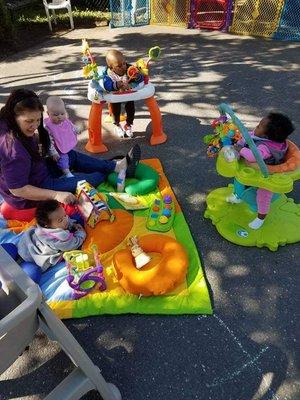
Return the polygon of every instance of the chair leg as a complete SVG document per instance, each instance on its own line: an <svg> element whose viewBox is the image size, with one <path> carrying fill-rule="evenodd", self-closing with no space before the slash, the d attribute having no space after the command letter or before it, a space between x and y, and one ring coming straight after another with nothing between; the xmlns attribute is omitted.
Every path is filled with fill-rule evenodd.
<svg viewBox="0 0 300 400"><path fill-rule="evenodd" d="M57 25L57 21L56 14L54 9L52 9L53 20L56 25Z"/></svg>
<svg viewBox="0 0 300 400"><path fill-rule="evenodd" d="M45 9L45 10L47 18L50 31L52 32L52 28L51 19L50 15L49 10L46 6Z"/></svg>
<svg viewBox="0 0 300 400"><path fill-rule="evenodd" d="M52 338L54 337L72 361L82 372L87 379L91 382L91 386L99 392L104 400L121 400L121 395L117 388L113 385L106 382L103 377L98 367L94 364L67 328L54 314L47 304L42 303L39 309L39 320L41 329L45 331L46 335L50 330Z"/></svg>
<svg viewBox="0 0 300 400"><path fill-rule="evenodd" d="M71 28L73 31L74 27L74 24L72 12L71 5L67 7L70 21Z"/></svg>

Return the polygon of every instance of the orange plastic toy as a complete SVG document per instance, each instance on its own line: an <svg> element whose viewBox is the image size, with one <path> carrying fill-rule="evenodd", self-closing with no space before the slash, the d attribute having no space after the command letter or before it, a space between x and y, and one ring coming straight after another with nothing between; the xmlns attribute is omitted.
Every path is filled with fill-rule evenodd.
<svg viewBox="0 0 300 400"><path fill-rule="evenodd" d="M160 234L149 234L139 238L139 243L141 247L146 253L150 253L151 257L151 261L141 269L137 269L133 257L129 248L116 252L113 259L115 269L118 281L125 291L137 295L149 296L154 295L162 295L171 291L177 286L184 281L186 275L188 264L188 258L184 247L177 241L171 237Z"/></svg>

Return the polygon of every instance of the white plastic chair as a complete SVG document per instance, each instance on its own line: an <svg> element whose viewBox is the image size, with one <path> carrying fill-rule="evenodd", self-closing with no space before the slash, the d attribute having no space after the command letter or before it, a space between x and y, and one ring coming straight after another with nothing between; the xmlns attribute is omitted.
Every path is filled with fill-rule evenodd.
<svg viewBox="0 0 300 400"><path fill-rule="evenodd" d="M45 400L77 400L91 390L97 390L104 400L121 400L121 394L116 386L105 381L98 368L91 360L63 323L59 320L45 302L40 289L25 273L13 259L6 252L0 245L0 366L0 375L14 362L32 340L37 330L41 329L50 339L58 342L62 349L69 357L75 366L74 370L49 394L45 398Z"/></svg>
<svg viewBox="0 0 300 400"><path fill-rule="evenodd" d="M71 29L74 29L74 23L72 13L71 5L71 1L69 0L52 0L52 2L47 3L47 0L43 0L43 5L44 3L45 10L47 17L50 30L52 31L51 17L49 11L50 10L52 10L52 14L53 18L55 24L57 24L55 10L62 9L66 8L68 11L70 21Z"/></svg>

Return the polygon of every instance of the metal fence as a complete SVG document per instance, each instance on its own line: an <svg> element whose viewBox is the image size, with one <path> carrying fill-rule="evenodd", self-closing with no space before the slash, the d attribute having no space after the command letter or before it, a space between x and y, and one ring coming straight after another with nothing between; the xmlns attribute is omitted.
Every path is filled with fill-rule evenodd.
<svg viewBox="0 0 300 400"><path fill-rule="evenodd" d="M232 9L232 0L192 0L191 7L191 15L190 20L189 27L197 29L227 30L230 22Z"/></svg>
<svg viewBox="0 0 300 400"><path fill-rule="evenodd" d="M283 40L294 40L300 41L300 0L286 0L280 19L278 28L273 37L274 39Z"/></svg>
<svg viewBox="0 0 300 400"><path fill-rule="evenodd" d="M77 7L75 6L85 7L92 10L95 10L103 12L110 12L110 1L108 0L71 0L72 6L72 8Z"/></svg>
<svg viewBox="0 0 300 400"><path fill-rule="evenodd" d="M150 9L149 0L110 0L110 6L112 19L111 20L111 27L114 28L114 27L137 26L149 24L150 16Z"/></svg>
<svg viewBox="0 0 300 400"><path fill-rule="evenodd" d="M230 32L245 35L249 35L267 37L272 37L274 33L277 30L284 3L284 0L235 0L234 6L232 26L230 28Z"/></svg>
<svg viewBox="0 0 300 400"><path fill-rule="evenodd" d="M176 26L188 27L190 11L190 0L151 0L151 24L159 25Z"/></svg>
<svg viewBox="0 0 300 400"><path fill-rule="evenodd" d="M164 26L176 26L200 29L219 29L237 34L267 37L279 40L300 40L300 0L72 0L72 6L78 5L106 13L108 19L111 19L110 27L125 27L152 24Z"/></svg>

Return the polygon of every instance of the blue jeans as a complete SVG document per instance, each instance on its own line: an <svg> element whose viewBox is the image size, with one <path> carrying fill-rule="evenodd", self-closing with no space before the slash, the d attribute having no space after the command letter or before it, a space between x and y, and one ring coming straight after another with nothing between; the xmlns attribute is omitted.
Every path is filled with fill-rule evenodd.
<svg viewBox="0 0 300 400"><path fill-rule="evenodd" d="M70 169L74 175L74 177L67 178L62 176L62 172L61 171L53 160L48 160L47 164L50 176L42 183L41 187L47 189L58 191L62 191L75 193L78 181L85 180L93 186L96 187L101 183L105 181L108 174L114 171L116 165L116 161L98 159L76 151L72 150L68 154L69 157Z"/></svg>

